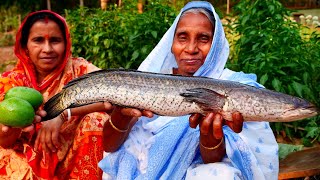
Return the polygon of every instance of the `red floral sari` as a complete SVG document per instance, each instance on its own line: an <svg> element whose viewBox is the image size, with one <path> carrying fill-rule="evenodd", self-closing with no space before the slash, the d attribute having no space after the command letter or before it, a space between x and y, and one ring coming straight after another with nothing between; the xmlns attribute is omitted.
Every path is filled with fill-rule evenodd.
<svg viewBox="0 0 320 180"><path fill-rule="evenodd" d="M103 150L102 145L102 133L103 125L109 117L105 112L94 112L81 117L73 115L71 120L64 123L61 128L59 136L59 140L63 145L57 152L48 154L40 152L35 152L33 147L34 141L41 124L38 124L35 131L30 133L22 133L16 142L13 148L7 149L0 147L0 179L85 179L89 180L94 179L101 179L102 173L98 166L98 162L102 159ZM65 20L57 14L47 10L42 10L51 13L60 19L65 25L67 41L66 51L66 55L63 63L58 67L40 83L37 83L36 72L32 63L27 57L24 49L20 46L19 42L21 37L21 28L25 23L25 19L17 34L16 38L15 53L19 60L15 68L11 71L3 73L0 77L0 101L2 101L6 91L15 86L25 86L35 88L43 94L45 103L51 97L60 92L64 85L73 79L89 72L98 70L98 68L81 58L72 58L70 53L71 45L70 35Z"/></svg>

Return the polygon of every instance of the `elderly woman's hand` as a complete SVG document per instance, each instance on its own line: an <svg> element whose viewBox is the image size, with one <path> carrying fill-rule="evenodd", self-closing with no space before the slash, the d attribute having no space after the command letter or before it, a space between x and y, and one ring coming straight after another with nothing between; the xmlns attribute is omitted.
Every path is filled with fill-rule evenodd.
<svg viewBox="0 0 320 180"><path fill-rule="evenodd" d="M134 124L136 123L139 117L144 116L149 117L149 118L153 117L153 113L151 111L145 110L140 110L132 108L125 108L117 106L113 109L113 110L110 116L109 122L106 122L104 126L103 133L104 138L103 143L104 151L109 152L113 152L117 150L124 142L128 136L129 133Z"/></svg>
<svg viewBox="0 0 320 180"><path fill-rule="evenodd" d="M226 152L224 143L223 134L223 125L226 124L235 132L237 133L241 132L243 124L243 116L237 112L232 114L232 121L228 121L223 119L223 117L219 114L212 113L208 113L205 117L200 114L194 114L190 116L189 121L190 127L195 128L199 125L200 127L200 150L202 158L205 163L220 162Z"/></svg>
<svg viewBox="0 0 320 180"><path fill-rule="evenodd" d="M200 115L202 114L192 114L189 119L190 127L195 128L199 125L200 127L200 132L205 135L212 133L215 138L220 140L223 136L223 132L222 128L224 124L228 125L234 132L239 133L242 131L243 122L243 118L241 114L238 112L236 112L232 114L232 121L224 120L220 114L210 113L209 113L205 116Z"/></svg>
<svg viewBox="0 0 320 180"><path fill-rule="evenodd" d="M118 124L125 129L128 129L130 124L134 122L135 123L138 117L145 116L150 118L153 117L153 113L151 111L145 110L140 110L133 108L128 108L117 106L115 106L115 107L111 114L111 118L112 122Z"/></svg>

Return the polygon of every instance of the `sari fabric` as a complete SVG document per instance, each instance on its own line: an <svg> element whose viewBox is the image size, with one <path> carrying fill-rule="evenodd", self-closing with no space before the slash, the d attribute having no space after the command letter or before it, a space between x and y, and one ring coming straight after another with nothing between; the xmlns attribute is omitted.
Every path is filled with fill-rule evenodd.
<svg viewBox="0 0 320 180"><path fill-rule="evenodd" d="M12 148L8 149L0 148L0 179L101 179L102 172L97 165L103 154L102 141L102 131L104 123L109 117L105 112L96 112L81 116L72 116L71 120L64 123L61 128L59 136L59 140L62 145L57 152L46 154L42 152L35 152L33 145L37 132L41 127L41 123L37 124L35 132L26 133L22 133ZM21 29L24 25L24 20L16 37L15 53L18 58L17 64L13 70L3 73L0 77L0 101L2 101L6 92L11 88L17 86L24 86L36 89L42 93L45 102L50 98L62 90L63 87L71 80L85 74L99 69L95 66L82 58L75 58L71 57L71 41L69 32L65 20L59 15L51 11L43 10L34 13L44 12L48 12L59 18L65 24L67 44L64 61L41 82L37 83L35 67L29 59L19 43L21 36Z"/></svg>
<svg viewBox="0 0 320 180"><path fill-rule="evenodd" d="M104 170L103 179L203 179L260 179L277 179L278 173L278 146L268 122L245 122L242 132L238 134L233 132L227 125L223 127L224 135L226 146L226 155L221 162L215 163L204 164L201 158L199 147L199 128L193 129L189 127L189 116L172 117L164 116L154 116L152 119L144 117L140 118L132 129L126 142L121 146L119 150L113 153L104 153L104 159L100 161L99 166ZM240 72L235 72L225 68L229 52L229 46L224 33L223 27L219 18L211 4L203 1L195 1L187 4L181 11L172 25L154 49L142 63L138 69L144 71L165 73L172 72L172 68L176 68L177 64L171 51L171 47L177 23L183 11L192 8L204 8L212 12L215 18L215 30L212 45L204 63L194 75L235 81L259 87L263 87L256 82L256 76L253 74L247 74Z"/></svg>

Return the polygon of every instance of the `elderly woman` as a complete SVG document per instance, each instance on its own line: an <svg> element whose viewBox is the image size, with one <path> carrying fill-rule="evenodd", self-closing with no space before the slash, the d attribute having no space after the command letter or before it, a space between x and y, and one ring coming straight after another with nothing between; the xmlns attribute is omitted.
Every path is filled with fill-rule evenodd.
<svg viewBox="0 0 320 180"><path fill-rule="evenodd" d="M104 179L218 179L277 179L278 169L278 147L268 122L245 122L242 129L242 116L236 113L232 114L234 123L228 123L222 119L219 114L209 113L206 117L196 114L191 116L173 117L155 116L151 118L142 117L138 119L122 116L114 112L111 116L112 121L105 123L104 132L104 148L106 152L105 157L98 165L104 170ZM140 66L139 70L152 72L178 74L185 76L201 76L236 81L254 86L261 87L255 80L256 76L252 74L237 73L224 68L229 54L229 47L219 18L211 4L207 2L189 2L184 8L183 8L173 24L155 48ZM222 126L225 122L228 126ZM242 130L242 133L234 133Z"/></svg>
<svg viewBox="0 0 320 180"><path fill-rule="evenodd" d="M104 122L110 117L104 112L98 112L87 114L85 110L73 110L72 114L66 111L56 118L42 123L38 123L22 129L9 127L0 124L0 159L0 179L51 179L55 178L60 179L101 179L102 173L97 164L102 158L102 133ZM70 34L65 19L52 11L44 10L29 14L22 23L16 37L15 53L18 58L18 62L15 68L11 71L3 73L0 77L0 101L2 101L7 90L15 86L24 86L33 88L41 92L45 102L51 97L60 92L64 85L73 79L87 73L97 70L99 69L82 58L75 58L71 56L71 43ZM35 118L35 122L39 122L47 113L40 109ZM102 105L91 108L97 111L106 109Z"/></svg>

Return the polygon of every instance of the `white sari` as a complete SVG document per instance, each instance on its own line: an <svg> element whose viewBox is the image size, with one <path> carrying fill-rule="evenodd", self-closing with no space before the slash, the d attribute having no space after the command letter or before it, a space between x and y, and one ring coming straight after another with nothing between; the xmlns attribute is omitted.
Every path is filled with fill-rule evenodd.
<svg viewBox="0 0 320 180"><path fill-rule="evenodd" d="M268 122L245 122L241 133L235 133L227 126L223 127L227 153L222 162L215 163L203 164L199 150L199 128L193 129L189 127L189 116L174 117L162 116L156 116L150 119L143 117L135 124L128 138L118 151L104 154L104 159L100 161L99 166L104 172L103 179L204 179L255 179L259 180L266 179L268 180L277 179L278 175L278 146ZM256 78L255 74L246 74L225 69L225 65L229 54L229 46L220 20L214 9L210 3L202 1L189 3L183 8L170 28L163 37L158 44L140 66L139 70L143 71L167 73L177 65L171 50L176 25L182 12L188 9L198 7L205 8L214 13L215 21L215 31L211 48L206 58L205 62L194 75L235 81L259 87L262 86L255 82Z"/></svg>

